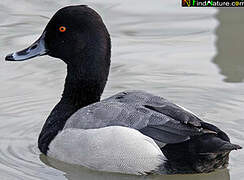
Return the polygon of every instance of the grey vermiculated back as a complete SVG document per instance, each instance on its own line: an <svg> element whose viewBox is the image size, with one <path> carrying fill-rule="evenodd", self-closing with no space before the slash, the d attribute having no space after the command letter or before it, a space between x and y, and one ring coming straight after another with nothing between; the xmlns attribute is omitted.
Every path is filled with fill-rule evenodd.
<svg viewBox="0 0 244 180"><path fill-rule="evenodd" d="M186 111L172 103L161 97L157 96L141 91L125 91L117 94L101 101L80 109L69 118L66 123L64 129L70 128L87 129L91 129L104 127L109 126L122 126L134 128L141 131L144 134L149 136L155 140L165 143L175 143L182 142L186 140L191 136L201 134L201 128L194 127L191 125L187 124L187 121L195 118L188 118L191 117L195 117L194 115ZM170 110L164 113L151 109L154 108L159 108L162 107L170 107L174 108L173 113L178 112L185 116L176 116L179 117L183 117L180 119L174 119L175 114L170 114ZM196 122L200 119L195 119Z"/></svg>

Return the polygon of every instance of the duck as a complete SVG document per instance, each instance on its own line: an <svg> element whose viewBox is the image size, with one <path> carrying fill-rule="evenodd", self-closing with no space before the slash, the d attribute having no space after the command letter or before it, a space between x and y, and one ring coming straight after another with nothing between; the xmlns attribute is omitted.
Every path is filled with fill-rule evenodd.
<svg viewBox="0 0 244 180"><path fill-rule="evenodd" d="M111 60L111 42L110 35L100 15L93 9L85 5L74 5L64 7L57 11L48 23L38 40L24 50L9 54L5 57L5 61L24 61L39 56L48 55L61 60L67 65L67 74L65 80L63 92L59 102L53 109L44 124L38 139L38 147L41 153L55 159L68 163L87 167L94 170L128 174L142 175L162 173L172 174L183 173L207 173L227 166L230 152L241 148L241 146L231 143L227 134L214 125L204 121L188 110L161 97L141 90L133 90L120 92L110 97L100 100L108 78Z"/></svg>

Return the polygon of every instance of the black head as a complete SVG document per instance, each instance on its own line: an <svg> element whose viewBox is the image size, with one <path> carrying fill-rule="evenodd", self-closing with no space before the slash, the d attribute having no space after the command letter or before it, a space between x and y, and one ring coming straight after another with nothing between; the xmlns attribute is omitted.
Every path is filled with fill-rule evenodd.
<svg viewBox="0 0 244 180"><path fill-rule="evenodd" d="M34 57L46 54L63 60L67 65L67 69L68 69L63 96L63 100L71 102L73 104L77 104L81 107L97 101L99 101L107 80L110 64L110 53L111 47L109 34L100 16L92 9L83 5L71 6L65 7L56 12L56 13L51 19L44 30L40 38L29 47L21 51L15 53L9 54L6 58L7 61L21 61L33 58Z"/></svg>
<svg viewBox="0 0 244 180"><path fill-rule="evenodd" d="M59 58L63 60L67 63L74 63L73 60L77 60L77 56L80 56L80 60L88 53L83 51L91 51L94 47L94 51L108 51L107 43L110 43L109 35L105 26L101 18L95 11L90 8L86 6L70 6L61 9L54 15L47 25L44 31L45 33L45 44L48 51L48 55Z"/></svg>
<svg viewBox="0 0 244 180"><path fill-rule="evenodd" d="M111 47L109 34L100 16L92 9L83 5L71 6L65 7L56 12L56 13L51 19L44 30L40 38L29 47L21 51L7 55L6 58L7 61L21 61L33 58L34 57L46 54L61 59L67 64L68 73L66 80L63 98L68 96L68 99L72 99L80 104L88 104L99 100L105 86L109 72L110 62L110 53Z"/></svg>
<svg viewBox="0 0 244 180"><path fill-rule="evenodd" d="M100 56L100 61L104 60L103 59L102 54L106 59L110 59L110 39L109 34L100 16L92 9L84 5L80 5L76 6L68 6L61 9L56 12L47 25L44 31L39 39L29 47L21 51L14 53L10 54L6 56L6 60L11 61L20 61L32 58L37 56L46 54L61 59L68 64L73 64L74 66L78 63L75 61L81 61L88 57L84 56L91 56L96 54Z"/></svg>

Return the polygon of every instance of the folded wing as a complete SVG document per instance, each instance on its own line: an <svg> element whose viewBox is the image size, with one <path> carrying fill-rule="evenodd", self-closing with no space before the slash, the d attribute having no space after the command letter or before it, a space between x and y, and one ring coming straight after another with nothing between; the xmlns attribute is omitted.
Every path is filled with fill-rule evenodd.
<svg viewBox="0 0 244 180"><path fill-rule="evenodd" d="M229 142L228 136L222 131L213 125L206 123L198 118L197 116L175 104L174 104L163 98L141 91L130 91L128 92L122 92L115 95L102 101L88 106L79 110L69 118L64 128L72 128L91 129L109 126L123 126L136 129L155 140L166 144L171 143L171 144L183 142L194 136L197 136L208 133L212 133L216 134L221 138Z"/></svg>

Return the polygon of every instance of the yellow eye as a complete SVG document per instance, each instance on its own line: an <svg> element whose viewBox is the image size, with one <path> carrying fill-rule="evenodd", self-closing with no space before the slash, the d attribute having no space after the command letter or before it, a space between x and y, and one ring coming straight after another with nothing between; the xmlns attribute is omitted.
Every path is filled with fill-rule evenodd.
<svg viewBox="0 0 244 180"><path fill-rule="evenodd" d="M65 26L61 26L60 28L59 26L59 31L61 32L65 32L66 31L66 27Z"/></svg>

